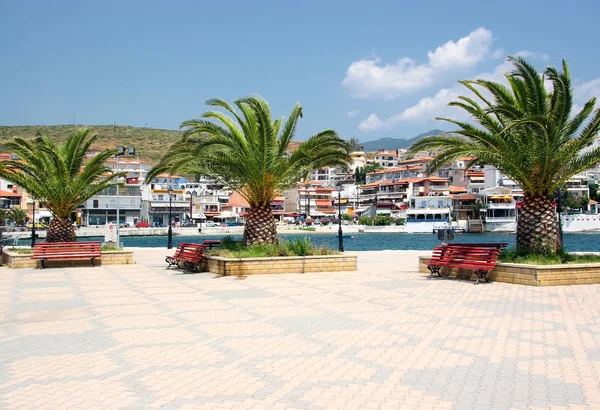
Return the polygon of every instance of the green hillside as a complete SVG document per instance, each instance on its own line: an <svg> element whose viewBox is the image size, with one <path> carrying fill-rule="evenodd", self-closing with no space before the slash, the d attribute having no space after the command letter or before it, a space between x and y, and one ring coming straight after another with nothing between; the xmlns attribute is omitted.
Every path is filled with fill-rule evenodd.
<svg viewBox="0 0 600 410"><path fill-rule="evenodd" d="M105 125L101 126L86 126L99 135L98 139L91 150L102 150L108 148L114 149L118 144L128 147L135 147L140 158L156 163L159 158L180 136L180 131L124 126L115 126ZM16 136L27 138L32 138L38 135L45 135L58 142L64 141L73 130L84 127L83 125L55 125L53 126L0 126L0 151L5 152L2 144Z"/></svg>

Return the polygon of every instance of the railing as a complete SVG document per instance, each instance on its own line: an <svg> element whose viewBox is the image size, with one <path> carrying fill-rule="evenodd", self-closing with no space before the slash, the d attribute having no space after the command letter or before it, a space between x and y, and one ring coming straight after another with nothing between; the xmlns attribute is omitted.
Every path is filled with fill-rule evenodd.
<svg viewBox="0 0 600 410"><path fill-rule="evenodd" d="M504 203L495 203L489 202L486 206L486 208L490 209L494 208L495 209L501 208L499 209L513 209L516 207L516 203L511 201L512 202Z"/></svg>

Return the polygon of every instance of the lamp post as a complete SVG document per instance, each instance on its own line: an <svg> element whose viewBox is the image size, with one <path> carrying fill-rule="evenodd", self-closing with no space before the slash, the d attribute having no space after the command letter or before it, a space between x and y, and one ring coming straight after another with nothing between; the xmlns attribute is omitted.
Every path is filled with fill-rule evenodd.
<svg viewBox="0 0 600 410"><path fill-rule="evenodd" d="M120 187L117 183L116 190L117 188L116 203L116 236L116 242L118 248L120 245ZM116 172L119 172L119 158L128 154L131 155L135 155L136 150L132 147L127 149L123 146L117 146L116 161Z"/></svg>
<svg viewBox="0 0 600 410"><path fill-rule="evenodd" d="M35 199L32 195L32 230L31 247L33 248L35 245L36 230L35 223Z"/></svg>
<svg viewBox="0 0 600 410"><path fill-rule="evenodd" d="M305 185L305 221L308 219L309 215L309 203L310 199L309 196L308 187L309 186Z"/></svg>
<svg viewBox="0 0 600 410"><path fill-rule="evenodd" d="M341 221L341 192L343 188L342 182L338 182L336 185L336 189L338 193L338 234L339 250L340 252L344 252L343 241L342 226Z"/></svg>
<svg viewBox="0 0 600 410"><path fill-rule="evenodd" d="M560 245L561 249L563 246L563 241L562 220L561 216L562 200L562 191L560 186L559 188L557 188L554 194L556 203L556 207L558 216L558 230Z"/></svg>
<svg viewBox="0 0 600 410"><path fill-rule="evenodd" d="M172 249L172 222L171 224L172 216L172 204L173 190L172 186L169 186L168 190L169 200L169 210L168 231L168 238L167 249Z"/></svg>
<svg viewBox="0 0 600 410"><path fill-rule="evenodd" d="M193 196L192 192L189 192L190 196L190 205L189 220L191 221L193 220L192 216L193 208Z"/></svg>

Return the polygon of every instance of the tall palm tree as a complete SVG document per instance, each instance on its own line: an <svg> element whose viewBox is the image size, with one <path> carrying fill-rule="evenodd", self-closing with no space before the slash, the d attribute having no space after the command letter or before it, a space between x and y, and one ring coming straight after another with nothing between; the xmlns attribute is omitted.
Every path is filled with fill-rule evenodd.
<svg viewBox="0 0 600 410"><path fill-rule="evenodd" d="M118 184L114 178L120 177L121 173L112 173L111 169L105 165L106 160L116 153L111 150L105 150L93 156L85 163L87 151L97 138L97 134L90 134L89 129L84 128L72 133L64 144L56 145L46 137L37 137L31 141L18 137L4 144L6 150L17 155L19 159L5 161L0 163L0 177L12 182L30 193L52 213L53 219L49 227L46 240L50 242L69 242L77 239L70 217L77 207L93 196L105 189Z"/></svg>
<svg viewBox="0 0 600 410"><path fill-rule="evenodd" d="M346 166L349 160L348 143L342 139L332 130L324 130L312 136L294 152L288 152L288 148L295 135L298 119L302 117L302 107L297 103L285 122L281 119L273 120L268 103L258 95L235 100L236 109L222 99L209 99L207 105L225 110L230 116L220 111L208 111L196 119L187 120L180 125L184 132L182 139L172 147L149 173L148 180L163 172L184 172L190 174L203 174L214 178L238 192L249 203L250 211L245 224L244 244L273 243L277 241L276 227L270 206L271 201L280 193L293 186L309 174L312 169L328 166Z"/></svg>
<svg viewBox="0 0 600 410"><path fill-rule="evenodd" d="M573 112L573 94L568 64L563 60L561 73L555 67L547 67L542 74L521 57L509 57L515 69L505 75L508 86L487 80L461 81L464 86L474 93L473 97L462 96L449 104L466 110L476 124L444 118L437 118L455 125L459 128L449 133L424 138L412 145L411 151L439 149L439 155L430 163L429 171L437 170L445 164L463 156L475 156L479 162L496 167L513 180L524 190L524 200L519 212L517 227L517 247L528 252L555 252L562 247L559 235L559 223L553 202L553 195L570 177L591 167L600 161L600 148L591 148L600 128L600 110L593 110L597 99L591 98L578 113ZM551 91L546 88L545 81L551 84Z"/></svg>
<svg viewBox="0 0 600 410"><path fill-rule="evenodd" d="M15 225L20 226L24 225L27 219L27 215L25 211L21 208L17 207L10 209L7 214L8 218L13 221Z"/></svg>

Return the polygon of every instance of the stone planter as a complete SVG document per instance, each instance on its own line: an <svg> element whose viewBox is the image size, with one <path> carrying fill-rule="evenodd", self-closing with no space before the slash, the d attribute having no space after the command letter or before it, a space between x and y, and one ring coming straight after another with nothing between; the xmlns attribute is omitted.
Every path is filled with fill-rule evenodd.
<svg viewBox="0 0 600 410"><path fill-rule="evenodd" d="M28 268L40 268L42 263L38 260L31 259L32 254L24 254L4 249L2 257L2 265L15 269ZM123 264L133 264L133 252L125 250L123 251L102 251L102 256L95 259L95 266ZM90 260L89 259L63 260L53 260L45 262L48 268L57 267L90 266Z"/></svg>
<svg viewBox="0 0 600 410"><path fill-rule="evenodd" d="M600 263L575 264L553 265L537 265L506 263L497 263L493 271L489 273L487 277L491 281L519 284L533 286L545 286L591 284L600 283ZM442 267L441 272L442 275L464 279L469 279L473 276L472 270ZM419 259L419 272L425 273L429 273L427 266L428 257L421 256Z"/></svg>
<svg viewBox="0 0 600 410"><path fill-rule="evenodd" d="M291 257L240 258L228 258L213 256L208 256L204 258L203 267L205 271L226 276L232 275L268 274L291 273L324 272L345 271L354 271L357 267L357 257L352 255L323 255L321 256Z"/></svg>

